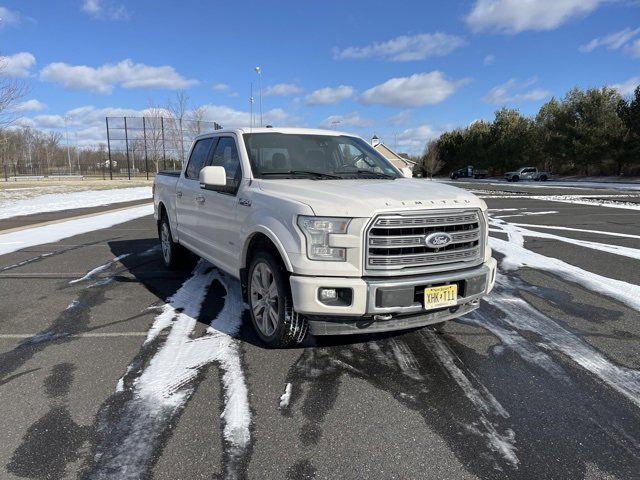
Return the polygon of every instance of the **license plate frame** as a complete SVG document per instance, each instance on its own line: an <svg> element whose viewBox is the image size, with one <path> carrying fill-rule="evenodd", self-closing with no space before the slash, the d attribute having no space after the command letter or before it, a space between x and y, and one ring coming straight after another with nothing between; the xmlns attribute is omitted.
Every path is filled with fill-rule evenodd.
<svg viewBox="0 0 640 480"><path fill-rule="evenodd" d="M430 310L448 307L457 305L458 284L450 284L448 285L443 285L432 287L428 287L424 289L424 299L423 304L425 310Z"/></svg>

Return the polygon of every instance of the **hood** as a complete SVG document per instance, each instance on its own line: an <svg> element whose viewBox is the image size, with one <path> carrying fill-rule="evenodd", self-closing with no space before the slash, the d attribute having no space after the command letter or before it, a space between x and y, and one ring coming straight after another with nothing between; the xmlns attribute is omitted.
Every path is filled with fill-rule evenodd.
<svg viewBox="0 0 640 480"><path fill-rule="evenodd" d="M304 203L310 207L317 216L370 217L381 211L416 210L451 208L484 208L484 202L472 194L462 189L437 182L420 179L399 178L395 180L365 179L332 180L290 179L258 179L259 188L266 193Z"/></svg>

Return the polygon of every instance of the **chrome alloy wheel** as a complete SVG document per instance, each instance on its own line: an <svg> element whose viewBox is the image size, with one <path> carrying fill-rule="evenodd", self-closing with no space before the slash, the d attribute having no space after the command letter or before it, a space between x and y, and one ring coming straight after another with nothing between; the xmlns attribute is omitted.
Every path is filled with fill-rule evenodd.
<svg viewBox="0 0 640 480"><path fill-rule="evenodd" d="M268 264L264 262L259 262L253 270L250 285L250 290L251 306L255 321L262 334L267 337L272 336L278 327L280 302L275 278Z"/></svg>
<svg viewBox="0 0 640 480"><path fill-rule="evenodd" d="M162 253L164 261L168 264L171 262L171 242L169 228L167 222L163 222L161 226L161 243Z"/></svg>

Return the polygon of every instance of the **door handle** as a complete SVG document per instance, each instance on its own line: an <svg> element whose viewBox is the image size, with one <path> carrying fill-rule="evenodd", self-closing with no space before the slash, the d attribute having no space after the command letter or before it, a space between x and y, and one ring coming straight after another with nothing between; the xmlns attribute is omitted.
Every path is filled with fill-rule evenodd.
<svg viewBox="0 0 640 480"><path fill-rule="evenodd" d="M181 198L183 194L182 193L181 191L177 191L176 193L176 197L179 198Z"/></svg>
<svg viewBox="0 0 640 480"><path fill-rule="evenodd" d="M202 195L197 195L195 198L196 202L199 204L204 204L205 202L205 197Z"/></svg>

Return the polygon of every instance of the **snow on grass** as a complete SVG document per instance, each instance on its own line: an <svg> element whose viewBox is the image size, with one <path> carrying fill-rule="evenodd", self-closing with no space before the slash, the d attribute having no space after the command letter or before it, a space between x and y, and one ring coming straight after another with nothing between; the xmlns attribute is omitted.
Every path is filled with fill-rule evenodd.
<svg viewBox="0 0 640 480"><path fill-rule="evenodd" d="M144 205L116 211L65 221L43 226L25 229L0 235L0 256L37 245L56 242L62 239L109 227L153 214L153 205Z"/></svg>
<svg viewBox="0 0 640 480"><path fill-rule="evenodd" d="M4 219L24 215L39 213L100 206L118 203L152 198L151 186L141 187L86 191L65 193L51 193L25 199L13 200L0 196L0 219Z"/></svg>
<svg viewBox="0 0 640 480"><path fill-rule="evenodd" d="M627 234L614 232L608 232L595 230L574 228L569 227L542 225L532 224L514 223L510 224L521 227L527 227L546 230L558 230L575 232L588 233L615 237L640 239L640 235Z"/></svg>
<svg viewBox="0 0 640 480"><path fill-rule="evenodd" d="M529 195L513 194L509 192L504 192L476 191L476 195L480 198L487 199L530 199L581 205L597 206L633 210L640 210L640 203L628 202L620 200L612 200L612 198L618 199L627 198L638 198L638 195L609 195L605 194L599 195Z"/></svg>
<svg viewBox="0 0 640 480"><path fill-rule="evenodd" d="M242 455L249 445L251 419L246 382L242 368L238 342L233 338L239 331L244 310L239 282L224 275L202 259L194 270L193 274L169 300L154 321L143 347L149 347L162 330L168 330L168 335L144 369L139 372L139 362L135 360L117 386L117 393L132 395L113 422L102 427L118 433L105 436L104 444L98 446L95 465L88 478L138 478L145 477L162 440L162 435L169 429L174 418L184 407L194 391L197 377L206 366L217 362L221 369L224 396L223 435L226 442L227 454L231 457ZM218 281L226 290L224 305L203 336L193 338L200 311L209 289L214 281Z"/></svg>

